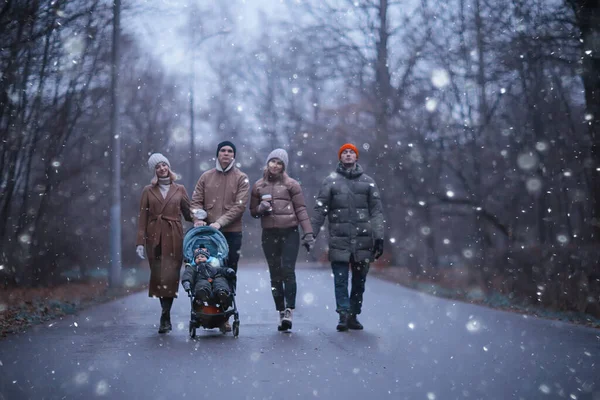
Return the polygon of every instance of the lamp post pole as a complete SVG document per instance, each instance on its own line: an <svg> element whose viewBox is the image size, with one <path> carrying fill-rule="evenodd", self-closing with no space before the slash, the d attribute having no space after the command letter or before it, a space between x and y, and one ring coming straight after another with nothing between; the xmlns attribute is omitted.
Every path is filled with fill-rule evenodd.
<svg viewBox="0 0 600 400"><path fill-rule="evenodd" d="M120 286L121 274L121 198L120 183L121 179L120 140L120 129L119 120L120 102L118 90L119 67L120 61L120 16L121 0L113 0L113 24L111 76L111 161L112 165L111 172L111 186L112 192L110 214L110 254L111 264L109 274L109 286L112 288Z"/></svg>

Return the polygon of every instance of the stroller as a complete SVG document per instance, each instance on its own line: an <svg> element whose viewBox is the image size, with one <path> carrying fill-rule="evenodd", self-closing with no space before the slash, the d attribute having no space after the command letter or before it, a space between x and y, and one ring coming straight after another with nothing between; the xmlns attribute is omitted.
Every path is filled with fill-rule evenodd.
<svg viewBox="0 0 600 400"><path fill-rule="evenodd" d="M227 309L221 309L223 308L212 300L208 305L196 302L192 290L189 294L191 306L191 313L189 325L189 333L191 338L196 338L196 329L201 327L207 329L219 328L222 333L226 333L224 325L232 314L234 317L232 327L233 336L237 338L239 334L239 316L235 299L235 289L231 279L228 279L230 286L230 302L231 306ZM191 263L193 260L193 255L194 249L203 245L207 248L212 257L218 258L222 266L226 264L229 249L225 238L219 230L208 226L191 228L186 234L183 243L184 263Z"/></svg>

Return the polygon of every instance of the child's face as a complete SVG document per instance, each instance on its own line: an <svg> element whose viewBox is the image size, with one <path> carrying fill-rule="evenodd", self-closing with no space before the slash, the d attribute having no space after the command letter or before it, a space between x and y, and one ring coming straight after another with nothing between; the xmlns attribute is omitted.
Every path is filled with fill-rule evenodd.
<svg viewBox="0 0 600 400"><path fill-rule="evenodd" d="M195 259L196 263L199 263L207 261L207 260L206 256L202 254L198 254Z"/></svg>

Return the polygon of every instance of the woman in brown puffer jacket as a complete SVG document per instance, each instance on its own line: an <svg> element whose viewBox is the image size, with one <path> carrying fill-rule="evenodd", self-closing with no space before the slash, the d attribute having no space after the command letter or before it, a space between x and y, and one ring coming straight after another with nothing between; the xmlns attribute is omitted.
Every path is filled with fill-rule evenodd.
<svg viewBox="0 0 600 400"><path fill-rule="evenodd" d="M296 287L295 265L299 250L300 238L298 226L302 227L303 235L302 244L309 250L314 243L314 237L306 207L302 189L297 181L289 177L285 171L288 164L288 153L283 149L275 149L269 154L263 176L254 185L251 192L250 209L251 215L255 218L261 218L262 234L262 246L269 268L272 293L279 316L279 323L278 330L286 331L292 328L292 312L295 308L296 292Z"/></svg>

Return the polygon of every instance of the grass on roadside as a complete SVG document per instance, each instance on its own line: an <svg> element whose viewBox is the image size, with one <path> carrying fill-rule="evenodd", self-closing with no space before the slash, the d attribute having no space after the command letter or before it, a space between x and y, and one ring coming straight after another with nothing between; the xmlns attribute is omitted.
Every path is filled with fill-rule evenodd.
<svg viewBox="0 0 600 400"><path fill-rule="evenodd" d="M391 267L379 267L372 270L374 275L386 280L394 282L406 287L438 297L450 299L516 313L535 316L542 318L567 322L596 328L600 328L600 319L588 314L579 312L555 310L521 302L499 293L486 293L480 288L461 285L460 280L452 279L448 281L440 280L434 282L423 278L416 280L411 278L407 268Z"/></svg>
<svg viewBox="0 0 600 400"><path fill-rule="evenodd" d="M0 293L0 337L5 337L9 334L19 332L30 326L54 319L73 314L89 306L106 302L143 290L147 288L147 282L140 281L133 284L129 283L119 288L113 289L108 286L107 278L95 278L82 282L69 282L51 287L29 288L5 288Z"/></svg>

